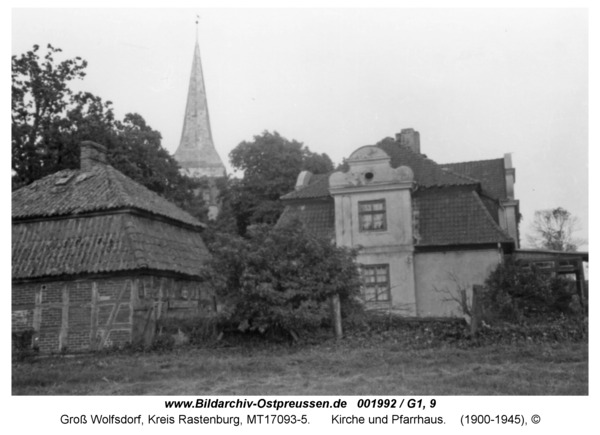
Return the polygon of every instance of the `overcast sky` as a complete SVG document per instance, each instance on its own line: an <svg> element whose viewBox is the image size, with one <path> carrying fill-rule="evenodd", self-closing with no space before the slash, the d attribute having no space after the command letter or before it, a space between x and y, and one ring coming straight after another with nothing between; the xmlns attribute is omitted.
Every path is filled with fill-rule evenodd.
<svg viewBox="0 0 600 435"><path fill-rule="evenodd" d="M36 44L61 47L65 58L80 56L88 61L87 78L74 86L113 102L118 118L132 111L141 114L152 128L162 132L163 146L173 154L179 143L196 34L195 15L201 16L198 32L214 142L230 173L228 153L242 141L268 130L275 130L288 139L296 139L317 152L326 153L337 163L361 145L372 144L407 127L420 131L422 152L439 163L499 158L510 151L516 171L516 197L521 201L522 241L535 210L563 207L579 217L583 228L577 235L588 238L588 13L583 9L503 9L485 10L463 9L316 9L294 10L252 9L137 9L133 10L15 9L12 13L12 54L21 54Z"/></svg>

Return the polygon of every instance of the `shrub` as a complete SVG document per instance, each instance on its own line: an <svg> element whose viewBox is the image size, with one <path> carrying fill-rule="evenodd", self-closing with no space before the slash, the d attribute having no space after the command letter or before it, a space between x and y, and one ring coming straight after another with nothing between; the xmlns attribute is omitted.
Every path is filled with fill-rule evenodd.
<svg viewBox="0 0 600 435"><path fill-rule="evenodd" d="M373 346L391 346L406 351L421 349L432 349L442 347L470 348L470 347L542 343L586 342L588 338L588 321L578 317L559 314L543 321L518 325L513 322L496 322L492 325L483 324L476 336L472 335L469 327L463 319L453 318L441 319L409 318L367 311L362 317L362 322L345 323L346 341L356 346L366 347Z"/></svg>
<svg viewBox="0 0 600 435"><path fill-rule="evenodd" d="M175 344L175 340L172 334L164 333L159 333L154 339L152 345L152 350L159 351L167 352L173 350Z"/></svg>
<svg viewBox="0 0 600 435"><path fill-rule="evenodd" d="M572 313L571 304L574 294L572 282L565 278L541 272L534 267L525 268L517 261L510 257L506 257L504 262L500 264L490 275L485 283L486 290L482 297L482 305L485 317L488 321L499 320L511 321L521 323L525 320Z"/></svg>
<svg viewBox="0 0 600 435"><path fill-rule="evenodd" d="M33 337L36 332L32 329L28 329L20 331L12 331L12 346L13 356L19 360L22 360L36 352L38 349L33 347Z"/></svg>
<svg viewBox="0 0 600 435"><path fill-rule="evenodd" d="M215 316L172 318L162 318L158 320L157 327L159 335L164 334L174 335L180 333L184 334L189 339L189 343L193 345L201 345L207 343L216 339L218 334L217 329L219 319Z"/></svg>
<svg viewBox="0 0 600 435"><path fill-rule="evenodd" d="M338 294L342 303L342 312L354 309L355 300L360 293L361 282L355 263L356 250L337 247L329 240L316 237L306 232L299 221L293 220L283 225L272 228L261 226L250 227L246 238L229 234L217 235L211 247L213 254L211 280L218 293L219 301L224 305L221 314L225 320L234 323L240 331L257 331L261 333L287 330L295 339L300 331L316 329L329 319L329 297Z"/></svg>

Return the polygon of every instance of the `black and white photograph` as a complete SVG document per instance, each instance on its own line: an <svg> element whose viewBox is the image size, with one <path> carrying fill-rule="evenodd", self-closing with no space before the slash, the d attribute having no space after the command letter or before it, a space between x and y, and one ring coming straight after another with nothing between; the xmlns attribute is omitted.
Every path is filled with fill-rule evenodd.
<svg viewBox="0 0 600 435"><path fill-rule="evenodd" d="M148 396L193 396L196 408L237 400L251 415L203 409L211 429L266 424L319 425L311 411L277 407L281 422L256 419L269 410L252 408L289 395L292 407L329 408L342 397L355 411L329 410L322 425L473 425L489 423L464 411L463 420L451 421L439 410L446 396L589 396L589 335L589 66L588 10L584 8L302 8L187 8L15 8L11 10L11 396L105 396ZM193 414L173 409L171 422L162 404L155 416L97 417L86 424L158 425L198 424ZM487 410L492 424L542 427L557 414ZM58 427L83 423L63 409Z"/></svg>

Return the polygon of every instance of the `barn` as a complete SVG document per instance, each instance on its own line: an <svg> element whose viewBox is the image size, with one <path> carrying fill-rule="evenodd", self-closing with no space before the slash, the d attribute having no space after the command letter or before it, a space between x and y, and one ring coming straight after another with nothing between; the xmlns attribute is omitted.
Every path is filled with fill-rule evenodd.
<svg viewBox="0 0 600 435"><path fill-rule="evenodd" d="M43 352L93 350L130 343L151 341L157 321L166 316L209 316L216 308L215 296L203 279L203 269L210 255L202 239L203 224L173 204L127 177L107 163L105 146L88 141L81 143L81 169L60 171L12 192L12 332L33 331L33 345Z"/></svg>

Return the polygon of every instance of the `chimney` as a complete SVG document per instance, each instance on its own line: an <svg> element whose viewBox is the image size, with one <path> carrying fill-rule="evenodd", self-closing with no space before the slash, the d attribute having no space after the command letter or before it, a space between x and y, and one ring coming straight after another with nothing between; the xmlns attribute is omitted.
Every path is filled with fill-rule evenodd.
<svg viewBox="0 0 600 435"><path fill-rule="evenodd" d="M90 172L94 166L105 165L107 164L106 157L107 152L106 147L97 143L90 141L82 141L80 147L80 169L84 172Z"/></svg>
<svg viewBox="0 0 600 435"><path fill-rule="evenodd" d="M421 153L420 148L420 133L411 128L407 129L402 129L401 132L396 134L396 141L400 143L401 146L407 147L414 151L415 153L419 154Z"/></svg>
<svg viewBox="0 0 600 435"><path fill-rule="evenodd" d="M512 158L511 153L506 153L508 154L504 154L505 180L506 186L507 197L514 200L514 185L516 180L516 176L515 169L512 165Z"/></svg>

